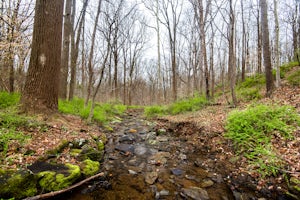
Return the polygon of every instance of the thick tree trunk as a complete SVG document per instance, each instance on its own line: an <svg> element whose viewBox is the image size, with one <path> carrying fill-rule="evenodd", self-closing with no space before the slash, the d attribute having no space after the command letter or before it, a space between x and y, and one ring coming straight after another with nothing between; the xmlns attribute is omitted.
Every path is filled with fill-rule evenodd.
<svg viewBox="0 0 300 200"><path fill-rule="evenodd" d="M59 79L61 60L62 30L63 9L64 1L37 0L35 11L33 37L32 48L28 72L24 89L21 99L22 107L23 111L37 113L57 112L58 106Z"/></svg>
<svg viewBox="0 0 300 200"><path fill-rule="evenodd" d="M264 62L265 69L266 83L266 95L267 97L271 97L273 90L274 86L273 79L272 71L271 58L270 48L269 37L268 15L267 3L266 0L260 0L261 15L262 33L263 50Z"/></svg>

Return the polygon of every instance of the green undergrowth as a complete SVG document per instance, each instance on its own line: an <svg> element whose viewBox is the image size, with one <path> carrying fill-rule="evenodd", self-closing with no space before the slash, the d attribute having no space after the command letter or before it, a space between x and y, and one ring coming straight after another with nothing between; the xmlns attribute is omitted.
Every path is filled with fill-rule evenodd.
<svg viewBox="0 0 300 200"><path fill-rule="evenodd" d="M11 93L13 94L6 92L0 92L0 109L2 109L17 105L20 99L20 94L16 93Z"/></svg>
<svg viewBox="0 0 300 200"><path fill-rule="evenodd" d="M235 110L230 113L227 119L225 137L232 140L236 149L237 153L247 158L249 163L260 172L262 176L276 175L281 168L286 164L284 162L280 157L272 145L272 138L279 138L282 140L288 140L293 138L293 132L296 127L300 125L300 117L293 107L289 106L265 105L262 104L258 105L253 105L244 110Z"/></svg>
<svg viewBox="0 0 300 200"><path fill-rule="evenodd" d="M97 103L94 109L94 110L93 120L100 123L104 123L112 119L115 115L119 115L125 112L127 108L126 106L118 103L105 103L101 104ZM83 118L83 119L87 119L88 118L91 106L91 103L88 104L88 106L84 106L84 99L75 98L71 101L59 100L59 111L66 114L70 114L79 116Z"/></svg>
<svg viewBox="0 0 300 200"><path fill-rule="evenodd" d="M294 67L299 66L299 62L298 61L294 61L292 62L286 63L281 66L280 67L280 76L281 78L285 78L287 73L291 71Z"/></svg>
<svg viewBox="0 0 300 200"><path fill-rule="evenodd" d="M208 104L208 103L204 96L196 96L196 97L184 99L177 101L176 102L166 106L161 106L157 105L145 107L145 111L144 114L148 117L155 117L165 115L174 115L187 112L200 110L201 109Z"/></svg>
<svg viewBox="0 0 300 200"><path fill-rule="evenodd" d="M239 99L247 100L247 101L251 100L255 100L263 98L260 92L263 87L265 87L265 76L262 74L258 74L256 75L251 77L247 77L244 82L240 83L236 88L237 88L237 94Z"/></svg>

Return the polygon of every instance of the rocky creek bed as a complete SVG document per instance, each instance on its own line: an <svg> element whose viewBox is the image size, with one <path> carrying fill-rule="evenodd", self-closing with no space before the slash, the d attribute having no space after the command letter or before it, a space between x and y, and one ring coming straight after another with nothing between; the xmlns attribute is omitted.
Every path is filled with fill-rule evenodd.
<svg viewBox="0 0 300 200"><path fill-rule="evenodd" d="M68 116L67 120L58 120L48 124L45 132L35 131L25 133L31 136L31 140L25 147L12 142L5 160L11 160L10 165L0 169L0 199L8 199L12 197L19 199L25 198L30 199L46 199L44 198L77 200L108 199L122 199L126 200L153 199L181 199L242 200L261 200L268 199L289 200L299 200L300 194L300 181L295 177L290 177L281 175L261 180L255 171L249 172L247 165L242 156L235 155L232 150L232 144L223 137L223 126L216 126L209 122L210 117L206 118L204 127L191 121L181 120L180 122L166 118L162 118L150 121L143 118L141 110L129 110L122 116L118 118L105 127L87 126L78 118Z"/></svg>
<svg viewBox="0 0 300 200"><path fill-rule="evenodd" d="M122 119L114 121L111 125L112 130L106 131L107 141L103 163L101 165L101 170L106 175L96 180L92 181L85 185L61 196L55 197L55 199L104 199L108 200L119 199L189 199L237 200L272 199L297 199L297 196L292 197L285 194L285 190L279 186L276 188L268 188L268 187L257 189L258 182L246 173L234 174L231 170L239 164L226 159L220 159L221 156L226 157L226 153L212 142L219 144L226 143L226 141L220 141L218 135L211 135L208 137L203 131L192 124L171 124L163 120L155 123L142 119L140 113L133 111L126 114Z"/></svg>

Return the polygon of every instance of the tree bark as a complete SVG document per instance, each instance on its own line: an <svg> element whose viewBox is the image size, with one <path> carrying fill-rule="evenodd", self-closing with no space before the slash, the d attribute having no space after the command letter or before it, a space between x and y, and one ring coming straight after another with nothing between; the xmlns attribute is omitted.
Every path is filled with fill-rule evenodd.
<svg viewBox="0 0 300 200"><path fill-rule="evenodd" d="M276 86L277 88L280 87L280 67L279 58L280 54L279 43L279 27L278 12L277 8L278 3L277 0L274 0L274 11L275 29L275 57L276 75Z"/></svg>
<svg viewBox="0 0 300 200"><path fill-rule="evenodd" d="M68 77L69 63L70 43L70 38L72 30L71 18L72 4L72 0L66 0L65 7L64 16L63 35L63 41L62 56L61 73L60 80L59 97L63 99L65 99L67 98L67 94L68 80L67 82Z"/></svg>
<svg viewBox="0 0 300 200"><path fill-rule="evenodd" d="M266 0L260 0L261 15L262 33L263 53L265 70L266 84L266 97L271 97L273 90L274 86L273 79L272 71L271 58L270 48L269 35L268 16L268 11L267 4Z"/></svg>
<svg viewBox="0 0 300 200"><path fill-rule="evenodd" d="M237 103L237 100L235 92L236 76L236 61L235 42L235 16L232 4L232 0L230 0L230 15L229 34L229 56L228 60L229 64L228 69L229 78L231 94L232 98L232 103L233 107L236 107Z"/></svg>
<svg viewBox="0 0 300 200"><path fill-rule="evenodd" d="M257 19L257 73L261 74L262 72L262 38L260 20L260 11L261 10L257 9L258 14Z"/></svg>
<svg viewBox="0 0 300 200"><path fill-rule="evenodd" d="M88 63L88 81L87 96L85 102L85 106L87 106L90 98L90 96L92 92L93 79L94 73L93 69L92 64L94 53L95 40L97 28L99 18L101 9L101 6L102 0L100 0L98 6L96 17L93 30L91 42L91 46L90 51Z"/></svg>
<svg viewBox="0 0 300 200"><path fill-rule="evenodd" d="M61 58L62 34L63 9L64 1L36 0L32 48L29 66L24 89L21 99L23 112L38 113L56 112L58 108L59 77L60 72Z"/></svg>

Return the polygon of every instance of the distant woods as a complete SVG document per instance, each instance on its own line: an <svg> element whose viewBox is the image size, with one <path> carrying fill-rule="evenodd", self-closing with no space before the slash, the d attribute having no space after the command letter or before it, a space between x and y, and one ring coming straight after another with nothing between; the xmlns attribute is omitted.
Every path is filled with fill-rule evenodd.
<svg viewBox="0 0 300 200"><path fill-rule="evenodd" d="M30 102L40 101L27 106L33 106L46 103L49 108L56 110L57 104L47 101L57 101L58 97L64 99L79 97L85 99L86 103L100 101L120 102L128 105L135 104L143 105L169 103L181 98L202 94L209 100L214 98L216 88L229 91L228 102L234 105L238 102L235 95L235 87L238 82L244 81L247 76L259 73L266 74L266 95L271 96L275 81L278 88L280 84L279 66L285 62L299 59L300 37L300 20L299 1L255 0L248 1L238 0L187 0L141 0L137 2L127 0L105 1L84 0L80 1L72 0L61 1L60 6L45 0L0 0L0 91L23 92L22 100L26 105ZM50 6L45 10L40 10L41 6ZM55 7L59 9L59 13L50 9Z"/></svg>

